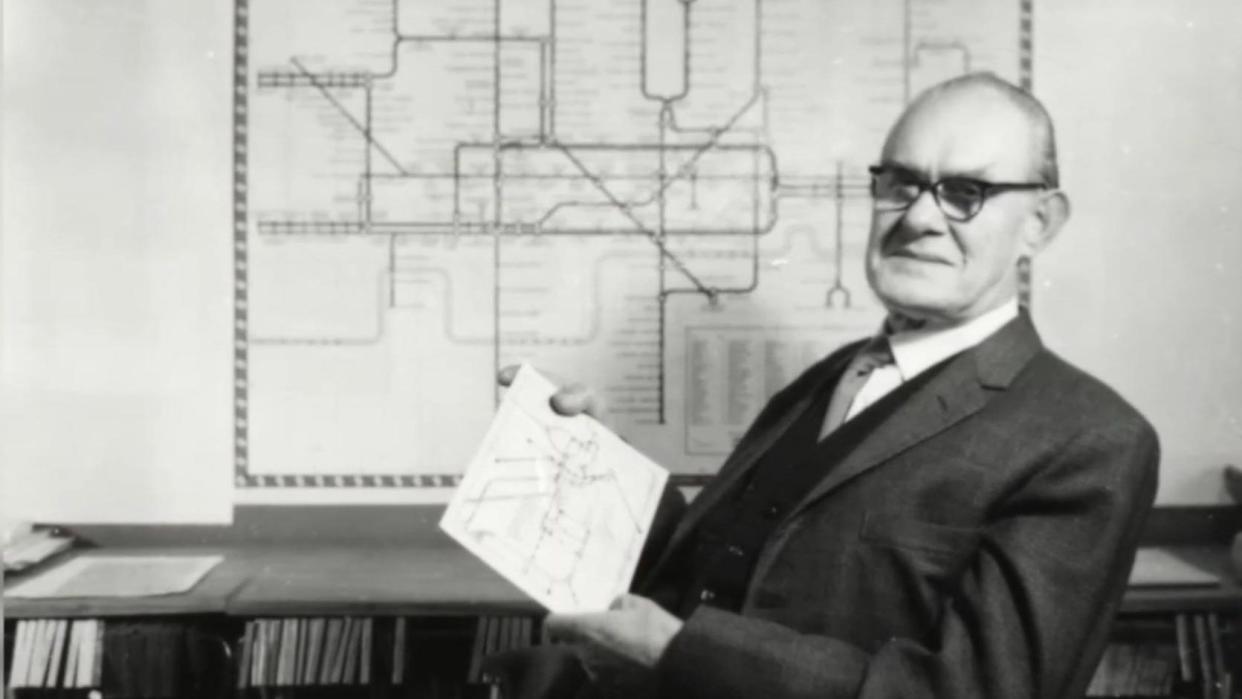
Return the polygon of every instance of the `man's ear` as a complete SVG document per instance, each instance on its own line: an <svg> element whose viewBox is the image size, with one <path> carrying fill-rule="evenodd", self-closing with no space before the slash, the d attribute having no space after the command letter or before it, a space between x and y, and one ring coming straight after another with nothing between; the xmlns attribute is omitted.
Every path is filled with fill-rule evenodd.
<svg viewBox="0 0 1242 699"><path fill-rule="evenodd" d="M1069 218L1071 211L1070 202L1067 195L1059 189L1042 195L1040 202L1030 215L1023 230L1023 243L1027 256L1033 256L1052 242Z"/></svg>

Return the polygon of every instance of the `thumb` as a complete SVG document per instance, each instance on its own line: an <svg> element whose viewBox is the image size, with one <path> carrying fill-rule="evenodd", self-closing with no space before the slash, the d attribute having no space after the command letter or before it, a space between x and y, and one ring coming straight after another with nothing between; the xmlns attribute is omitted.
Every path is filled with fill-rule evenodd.
<svg viewBox="0 0 1242 699"><path fill-rule="evenodd" d="M497 371L497 381L502 386L510 386L514 380L521 366L520 364L510 364Z"/></svg>
<svg viewBox="0 0 1242 699"><path fill-rule="evenodd" d="M585 412L598 420L602 418L604 410L603 401L590 389L580 384L573 384L558 391L551 398L551 407L559 414L570 416Z"/></svg>
<svg viewBox="0 0 1242 699"><path fill-rule="evenodd" d="M625 593L614 599L609 608L611 610L627 610L634 609L642 605L643 599L635 595L629 593Z"/></svg>

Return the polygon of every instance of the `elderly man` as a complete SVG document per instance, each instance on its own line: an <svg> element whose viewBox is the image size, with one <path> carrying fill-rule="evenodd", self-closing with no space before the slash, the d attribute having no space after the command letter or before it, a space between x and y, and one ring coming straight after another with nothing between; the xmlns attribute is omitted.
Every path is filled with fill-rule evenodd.
<svg viewBox="0 0 1242 699"><path fill-rule="evenodd" d="M990 74L971 74L934 86L911 103L891 130L872 174L873 218L866 260L868 282L889 312L881 334L836 350L772 398L713 480L681 516L666 541L653 541L635 589L605 613L549 616L548 627L577 644L504 665L517 693L588 695L619 685L626 692L678 697L1068 697L1081 695L1094 670L1157 485L1158 442L1151 425L1110 388L1046 350L1017 300L1018 263L1049 244L1069 215L1068 199L1059 189L1052 124L1035 98ZM590 395L565 390L553 402L568 414L589 407Z"/></svg>

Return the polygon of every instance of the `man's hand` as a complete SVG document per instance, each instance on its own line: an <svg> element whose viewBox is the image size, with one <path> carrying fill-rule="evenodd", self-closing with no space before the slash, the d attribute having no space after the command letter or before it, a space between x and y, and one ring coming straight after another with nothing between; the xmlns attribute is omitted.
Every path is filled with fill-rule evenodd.
<svg viewBox="0 0 1242 699"><path fill-rule="evenodd" d="M545 620L545 626L553 636L584 644L591 650L602 651L647 668L653 668L675 634L681 629L683 622L649 599L640 596L627 594L618 598L607 612L574 614L550 614Z"/></svg>
<svg viewBox="0 0 1242 699"><path fill-rule="evenodd" d="M589 388L579 383L566 384L550 374L548 378L561 387L551 398L551 406L557 413L568 416L572 416L584 412L603 422L605 410L603 401ZM503 368L498 372L497 379L502 386L510 386L516 375L520 365L510 365Z"/></svg>

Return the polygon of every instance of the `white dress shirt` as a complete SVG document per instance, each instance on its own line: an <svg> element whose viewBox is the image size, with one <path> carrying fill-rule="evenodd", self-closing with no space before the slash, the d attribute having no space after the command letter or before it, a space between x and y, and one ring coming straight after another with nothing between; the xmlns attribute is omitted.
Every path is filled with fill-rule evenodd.
<svg viewBox="0 0 1242 699"><path fill-rule="evenodd" d="M956 326L901 331L888 336L894 363L875 368L854 398L845 417L847 421L898 387L936 364L985 340L1018 315L1019 307L1016 298L966 322Z"/></svg>

